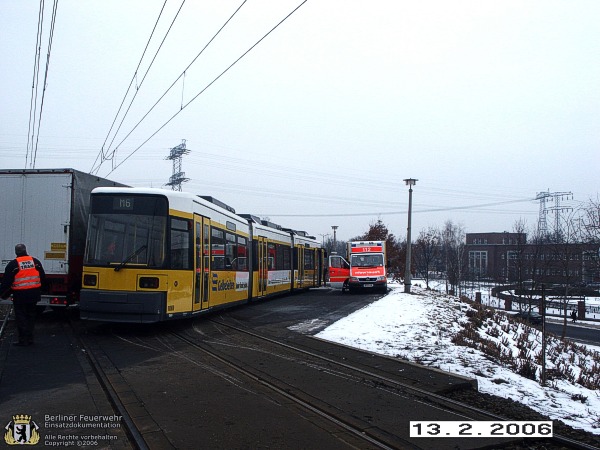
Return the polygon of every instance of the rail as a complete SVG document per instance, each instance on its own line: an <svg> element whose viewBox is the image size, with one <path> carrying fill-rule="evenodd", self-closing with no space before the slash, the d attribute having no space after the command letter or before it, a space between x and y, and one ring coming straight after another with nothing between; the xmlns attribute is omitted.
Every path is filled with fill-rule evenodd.
<svg viewBox="0 0 600 450"><path fill-rule="evenodd" d="M3 336L8 320L12 311L12 304L9 304L11 305L7 308L6 309L2 324L0 328L0 338Z"/></svg>

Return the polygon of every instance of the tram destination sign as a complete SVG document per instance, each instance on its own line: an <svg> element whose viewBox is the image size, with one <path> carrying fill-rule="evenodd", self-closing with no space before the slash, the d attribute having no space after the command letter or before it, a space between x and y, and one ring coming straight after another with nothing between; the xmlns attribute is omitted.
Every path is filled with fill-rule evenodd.
<svg viewBox="0 0 600 450"><path fill-rule="evenodd" d="M115 210L128 211L132 211L134 208L134 198L132 197L126 197L118 196L113 199L113 209Z"/></svg>

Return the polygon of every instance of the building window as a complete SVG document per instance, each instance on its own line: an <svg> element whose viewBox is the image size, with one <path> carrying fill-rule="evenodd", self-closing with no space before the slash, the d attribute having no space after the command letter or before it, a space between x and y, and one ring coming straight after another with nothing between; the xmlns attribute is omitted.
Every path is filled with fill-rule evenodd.
<svg viewBox="0 0 600 450"><path fill-rule="evenodd" d="M488 251L469 251L469 268L471 272L474 276L483 276L487 275L488 257Z"/></svg>

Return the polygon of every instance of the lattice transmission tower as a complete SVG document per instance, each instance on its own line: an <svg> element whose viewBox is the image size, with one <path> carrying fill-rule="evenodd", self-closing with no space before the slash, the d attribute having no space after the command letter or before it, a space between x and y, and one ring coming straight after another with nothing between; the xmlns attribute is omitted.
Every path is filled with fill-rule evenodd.
<svg viewBox="0 0 600 450"><path fill-rule="evenodd" d="M186 148L186 141L187 140L183 139L181 144L177 146L170 149L170 155L164 159L173 160L173 165L172 174L165 186L171 186L172 190L181 191L181 184L190 180L185 177L185 172L182 171L182 159L183 155L187 154L191 151Z"/></svg>
<svg viewBox="0 0 600 450"><path fill-rule="evenodd" d="M560 232L560 215L561 211L573 210L571 206L562 206L560 201L573 199L573 195L572 192L558 192L550 193L549 190L546 192L538 192L535 199L540 201L540 205L538 223L538 230L539 234L545 236L549 234L548 231L547 215L548 211L553 211L555 215L555 232L558 236ZM550 199L554 199L554 206L546 206Z"/></svg>

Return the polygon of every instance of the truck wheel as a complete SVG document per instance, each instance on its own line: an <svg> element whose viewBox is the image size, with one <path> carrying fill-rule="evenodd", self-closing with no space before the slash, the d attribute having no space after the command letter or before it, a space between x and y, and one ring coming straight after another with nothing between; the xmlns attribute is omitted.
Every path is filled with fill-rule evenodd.
<svg viewBox="0 0 600 450"><path fill-rule="evenodd" d="M348 283L349 282L345 281L342 287L342 294L347 293L345 292L349 291L349 288Z"/></svg>

